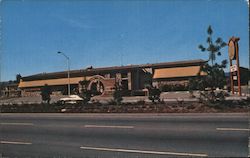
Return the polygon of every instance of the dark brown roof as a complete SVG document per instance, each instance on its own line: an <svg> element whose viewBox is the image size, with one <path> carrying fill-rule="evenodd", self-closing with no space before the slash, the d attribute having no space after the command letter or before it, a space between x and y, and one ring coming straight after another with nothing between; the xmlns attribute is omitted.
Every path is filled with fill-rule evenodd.
<svg viewBox="0 0 250 158"><path fill-rule="evenodd" d="M199 60L190 60L182 61L170 62L166 62L150 64L133 65L121 66L106 67L87 69L71 70L70 72L70 76L73 77L78 77L86 75L93 75L110 72L111 71L120 71L135 70L139 68L154 68L152 69L159 68L179 67L184 66L193 66L202 64L207 62L201 59L197 59ZM67 77L67 71L61 71L61 72L41 73L33 75L22 77L22 80L26 81L33 80L47 79L58 78L62 78Z"/></svg>

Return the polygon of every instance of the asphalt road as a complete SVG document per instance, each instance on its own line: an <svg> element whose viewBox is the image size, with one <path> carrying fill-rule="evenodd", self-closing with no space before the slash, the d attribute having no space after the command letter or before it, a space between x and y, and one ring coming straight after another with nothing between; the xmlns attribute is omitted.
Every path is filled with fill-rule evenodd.
<svg viewBox="0 0 250 158"><path fill-rule="evenodd" d="M247 157L249 154L249 114L180 114L36 114L0 114L0 157L34 158L66 158L70 157L103 158L121 158L135 157L140 158L179 157Z"/></svg>

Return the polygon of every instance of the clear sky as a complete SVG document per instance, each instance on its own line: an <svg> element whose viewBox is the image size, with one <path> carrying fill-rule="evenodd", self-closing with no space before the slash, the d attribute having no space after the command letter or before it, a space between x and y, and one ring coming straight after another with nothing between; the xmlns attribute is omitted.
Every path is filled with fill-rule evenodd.
<svg viewBox="0 0 250 158"><path fill-rule="evenodd" d="M71 69L81 69L91 65L94 67L99 67L162 62L195 59L208 59L208 54L200 52L197 45L202 44L206 46L207 28L210 24L214 31L214 38L221 37L226 43L231 36L236 36L241 38L239 42L240 50L240 61L242 66L249 67L249 63L248 2L244 0L152 0L129 1L110 0L96 1L78 0L56 0L52 1L48 0L24 0L14 1L3 0L0 2L1 24L1 81L15 80L15 75L19 73L23 76L44 72L50 72L67 70L66 61L64 57L56 53L59 51L63 52L69 56L71 60ZM222 56L216 60L228 59L228 47L222 49Z"/></svg>

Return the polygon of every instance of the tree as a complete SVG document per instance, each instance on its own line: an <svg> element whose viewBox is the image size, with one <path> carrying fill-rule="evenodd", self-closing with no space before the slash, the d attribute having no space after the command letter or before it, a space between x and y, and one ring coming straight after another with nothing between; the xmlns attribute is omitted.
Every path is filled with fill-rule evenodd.
<svg viewBox="0 0 250 158"><path fill-rule="evenodd" d="M41 92L42 100L46 102L48 103L46 104L49 104L51 99L50 95L52 94L50 87L46 84L45 84L43 88L42 86Z"/></svg>
<svg viewBox="0 0 250 158"><path fill-rule="evenodd" d="M89 102L92 96L92 92L87 88L89 84L89 81L85 79L81 81L78 83L82 86L81 87L80 97L83 98L83 103L85 104Z"/></svg>
<svg viewBox="0 0 250 158"><path fill-rule="evenodd" d="M215 42L213 42L212 37L213 31L211 26L209 26L207 30L208 36L206 41L208 44L207 48L200 44L198 47L202 52L208 52L209 54L209 58L208 63L204 64L201 68L197 78L192 81L192 79L190 80L189 85L189 91L191 91L195 89L199 89L201 96L199 97L202 97L210 102L215 102L216 100L220 100L224 99L221 93L215 94L214 91L217 88L223 88L223 87L226 83L226 81L225 74L223 69L226 68L227 62L227 60L223 60L220 64L216 63L216 58L217 56L221 56L221 49L227 45L225 42L223 42L222 38L218 37ZM209 89L203 93L200 91L204 91L205 89ZM211 61L211 64L209 64L209 61ZM203 72L204 76L201 75Z"/></svg>
<svg viewBox="0 0 250 158"><path fill-rule="evenodd" d="M213 66L216 59L216 56L221 56L221 52L219 51L224 47L228 45L223 41L221 37L218 37L215 42L213 42L212 37L213 31L211 26L210 24L207 30L208 36L206 41L208 45L206 49L201 43L198 47L202 52L208 52L209 54L209 61L211 61L211 65Z"/></svg>
<svg viewBox="0 0 250 158"><path fill-rule="evenodd" d="M20 74L17 74L16 77L16 82L19 83L20 83L20 81L22 77Z"/></svg>
<svg viewBox="0 0 250 158"><path fill-rule="evenodd" d="M123 91L122 87L119 82L116 82L115 84L113 96L114 100L116 103L117 104L119 105L119 103L120 105L123 99L122 96L123 98Z"/></svg>

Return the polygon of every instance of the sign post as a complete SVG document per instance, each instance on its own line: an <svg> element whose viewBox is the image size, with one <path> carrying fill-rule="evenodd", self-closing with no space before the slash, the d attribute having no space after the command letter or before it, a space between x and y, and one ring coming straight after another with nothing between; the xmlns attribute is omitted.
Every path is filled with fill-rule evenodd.
<svg viewBox="0 0 250 158"><path fill-rule="evenodd" d="M241 39L236 37L231 37L228 43L228 49L230 64L230 79L231 91L233 95L234 93L234 79L236 79L238 84L238 92L240 96L242 95L241 90L240 73L239 55L239 52L238 41ZM236 60L236 64L233 65L233 60ZM237 72L237 76L234 76L235 73L233 72Z"/></svg>

